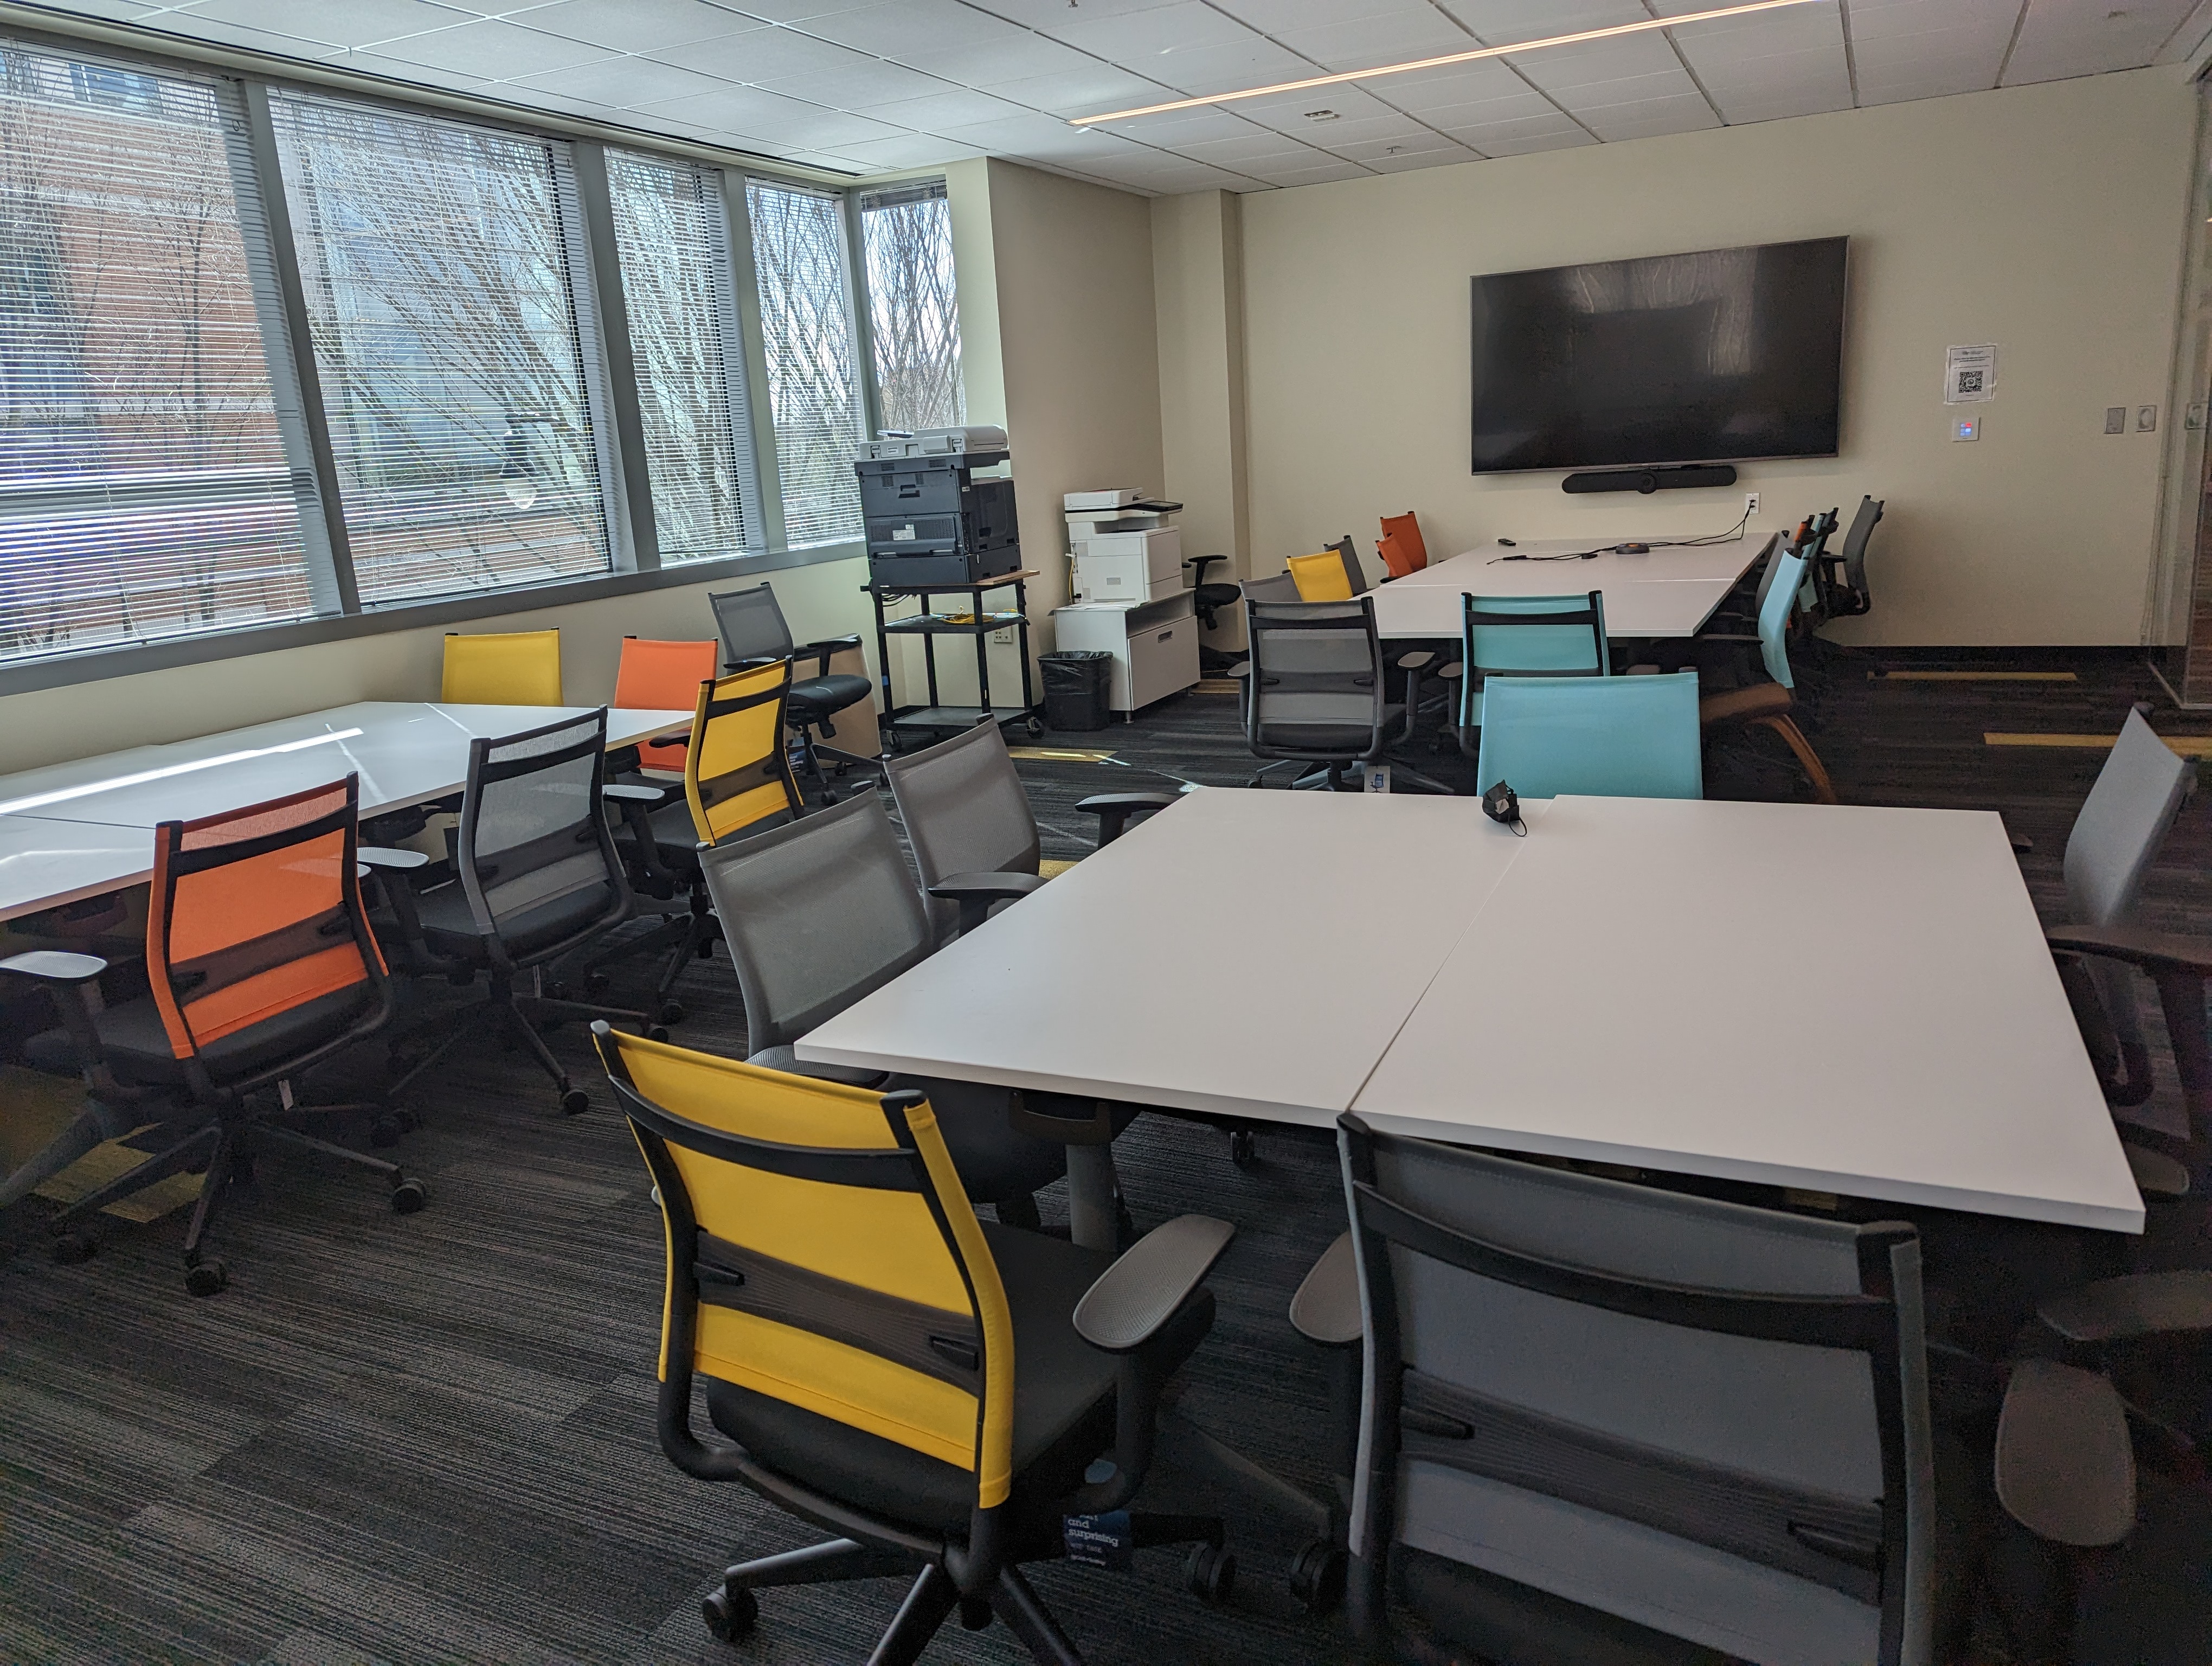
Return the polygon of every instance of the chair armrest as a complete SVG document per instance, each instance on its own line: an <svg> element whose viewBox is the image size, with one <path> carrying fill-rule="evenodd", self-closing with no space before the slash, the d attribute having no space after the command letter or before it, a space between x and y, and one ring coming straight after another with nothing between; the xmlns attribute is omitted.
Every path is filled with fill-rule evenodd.
<svg viewBox="0 0 2212 1666"><path fill-rule="evenodd" d="M1425 670L1438 658L1432 650L1414 649L1400 655L1395 662L1398 668L1404 670Z"/></svg>
<svg viewBox="0 0 2212 1666"><path fill-rule="evenodd" d="M606 783L601 788L603 799L625 803L636 803L657 806L666 801L669 796L669 789L663 787L624 783Z"/></svg>
<svg viewBox="0 0 2212 1666"><path fill-rule="evenodd" d="M962 936L982 924L995 903L1019 899L1048 882L1036 874L994 872L959 874L948 877L927 889L929 896L959 904L958 932Z"/></svg>
<svg viewBox="0 0 2212 1666"><path fill-rule="evenodd" d="M64 951L38 950L21 952L0 961L0 972L13 973L45 984L55 991L52 1002L76 1052L86 1079L95 1098L122 1105L146 1097L149 1089L126 1085L117 1079L106 1059L95 1022L100 999L97 982L109 964L100 957Z"/></svg>
<svg viewBox="0 0 2212 1666"><path fill-rule="evenodd" d="M430 865L431 857L414 849L363 846L356 848L358 863L373 877L398 926L411 970L417 973L451 970L455 964L430 953L421 924L414 881L407 876Z"/></svg>
<svg viewBox="0 0 2212 1666"><path fill-rule="evenodd" d="M100 957L67 952L42 950L22 952L0 961L0 970L44 982L73 988L95 981L106 971L108 963Z"/></svg>
<svg viewBox="0 0 2212 1666"><path fill-rule="evenodd" d="M2046 941L2053 950L2122 960L2153 974L2178 971L2212 977L2212 938L2165 933L2125 925L2100 927L2063 925L2046 929Z"/></svg>
<svg viewBox="0 0 2212 1666"><path fill-rule="evenodd" d="M2212 1330L2212 1271L2184 1270L2125 1275L2090 1283L2045 1299L2037 1310L2044 1324L2070 1343L2097 1344L2159 1334Z"/></svg>
<svg viewBox="0 0 2212 1666"><path fill-rule="evenodd" d="M1143 1347L1194 1294L1236 1233L1231 1224L1202 1215L1186 1214L1173 1219L1144 1237L1102 1274L1077 1304L1072 1321L1085 1341L1105 1352L1124 1355Z"/></svg>
<svg viewBox="0 0 2212 1666"><path fill-rule="evenodd" d="M1094 795L1079 801L1075 807L1078 812L1096 814L1100 819L1097 845L1103 848L1120 836L1132 816L1163 810L1176 804L1182 794L1164 793L1131 793Z"/></svg>
<svg viewBox="0 0 2212 1666"><path fill-rule="evenodd" d="M1352 1235L1347 1231L1338 1237L1311 1267L1291 1300L1288 1314L1292 1326L1306 1339L1323 1347L1343 1347L1358 1343L1363 1338L1363 1317Z"/></svg>
<svg viewBox="0 0 2212 1666"><path fill-rule="evenodd" d="M2103 1375L2046 1359L2026 1359L2014 1365L1999 1418L1994 1463L1996 1493L2008 1514L2042 1538L2072 1546L2094 1547L2117 1544L2133 1529L2136 1515L2136 1468L2123 1401Z"/></svg>
<svg viewBox="0 0 2212 1666"><path fill-rule="evenodd" d="M817 662L814 676L826 676L829 672L830 659L839 651L860 648L860 639L858 634L835 638L816 641L795 647L792 656L794 660L803 657L813 656Z"/></svg>
<svg viewBox="0 0 2212 1666"><path fill-rule="evenodd" d="M390 872L410 872L427 866L431 859L426 853L409 848L394 848L360 845L356 849L356 860L366 867Z"/></svg>

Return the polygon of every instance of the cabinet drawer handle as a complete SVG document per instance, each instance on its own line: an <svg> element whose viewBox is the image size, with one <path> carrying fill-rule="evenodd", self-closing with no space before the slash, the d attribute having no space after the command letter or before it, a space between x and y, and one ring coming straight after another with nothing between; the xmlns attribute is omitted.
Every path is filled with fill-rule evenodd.
<svg viewBox="0 0 2212 1666"><path fill-rule="evenodd" d="M1159 632L1156 638L1156 641L1164 642L1171 639L1173 633L1172 629Z"/></svg>

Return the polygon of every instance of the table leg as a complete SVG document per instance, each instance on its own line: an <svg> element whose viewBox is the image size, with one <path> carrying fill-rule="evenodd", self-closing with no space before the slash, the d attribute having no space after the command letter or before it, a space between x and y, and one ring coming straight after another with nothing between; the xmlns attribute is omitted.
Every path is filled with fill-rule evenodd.
<svg viewBox="0 0 2212 1666"><path fill-rule="evenodd" d="M1077 1246L1114 1253L1118 1250L1114 1200L1117 1181L1109 1144L1072 1146L1067 1148L1071 1238Z"/></svg>

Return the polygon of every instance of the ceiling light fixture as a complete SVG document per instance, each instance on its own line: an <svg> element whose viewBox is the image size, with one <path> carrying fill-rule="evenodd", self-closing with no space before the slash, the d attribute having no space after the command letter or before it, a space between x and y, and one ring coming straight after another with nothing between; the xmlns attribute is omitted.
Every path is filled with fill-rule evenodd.
<svg viewBox="0 0 2212 1666"><path fill-rule="evenodd" d="M1598 40L1816 3L1813 0L1750 0L1747 3L1690 14L1663 17L1354 71L1336 73L1212 95L1187 98L1069 120L1070 126L1084 127L1137 117L1222 104L1289 92L1365 80L1409 71L1522 54L1554 46Z"/></svg>

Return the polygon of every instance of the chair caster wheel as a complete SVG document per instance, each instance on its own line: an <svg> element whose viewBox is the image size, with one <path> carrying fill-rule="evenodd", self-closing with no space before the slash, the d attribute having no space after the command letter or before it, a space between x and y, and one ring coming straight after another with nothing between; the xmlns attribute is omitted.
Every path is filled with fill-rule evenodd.
<svg viewBox="0 0 2212 1666"><path fill-rule="evenodd" d="M429 1199L429 1190L425 1182L415 1177L403 1177L395 1183L391 1195L391 1207L395 1214L408 1215L421 1211Z"/></svg>
<svg viewBox="0 0 2212 1666"><path fill-rule="evenodd" d="M657 1014L658 1021L663 1025L672 1025L682 1023L686 1016L686 1011L681 1003L674 1000L667 1000L661 1005Z"/></svg>
<svg viewBox="0 0 2212 1666"><path fill-rule="evenodd" d="M752 1632L758 1618L757 1599L750 1589L726 1587L702 1601L702 1618L708 1632L723 1642L733 1642Z"/></svg>
<svg viewBox="0 0 2212 1666"><path fill-rule="evenodd" d="M1186 1584L1192 1593L1210 1605L1225 1604L1233 1594L1237 1571L1236 1556L1224 1547L1201 1543L1193 1547L1185 1566Z"/></svg>
<svg viewBox="0 0 2212 1666"><path fill-rule="evenodd" d="M1230 1138L1230 1154L1232 1164L1240 1168L1250 1167L1256 1160L1256 1138L1251 1130L1240 1128L1231 1132Z"/></svg>
<svg viewBox="0 0 2212 1666"><path fill-rule="evenodd" d="M398 1116L386 1116L374 1118L370 1124L369 1134L371 1146L377 1148L387 1148L398 1144L403 1131L401 1121Z"/></svg>
<svg viewBox="0 0 2212 1666"><path fill-rule="evenodd" d="M219 1293L228 1286L227 1268L221 1260L205 1260L193 1263L186 1268L185 1286L193 1297L206 1298Z"/></svg>
<svg viewBox="0 0 2212 1666"><path fill-rule="evenodd" d="M97 1242L88 1231L73 1231L63 1233L53 1241L51 1251L52 1260L58 1265L79 1265L91 1259L97 1253Z"/></svg>
<svg viewBox="0 0 2212 1666"><path fill-rule="evenodd" d="M646 1038L657 1042L665 1043L670 1039L668 1030L662 1025L655 1024L647 1027L643 1032Z"/></svg>
<svg viewBox="0 0 2212 1666"><path fill-rule="evenodd" d="M590 1099L583 1090L573 1088L563 1091L559 1105L563 1116L573 1116L582 1115L590 1109Z"/></svg>
<svg viewBox="0 0 2212 1666"><path fill-rule="evenodd" d="M565 981L550 980L544 986L544 994L550 998L555 1000L566 1000L569 998L569 987Z"/></svg>
<svg viewBox="0 0 2212 1666"><path fill-rule="evenodd" d="M704 960L710 960L714 958L714 945L713 939L700 943L696 952L698 958Z"/></svg>
<svg viewBox="0 0 2212 1666"><path fill-rule="evenodd" d="M1314 1541L1303 1547L1292 1560L1289 1578L1291 1591L1310 1618L1320 1619L1333 1611L1343 1599L1348 1569L1348 1557L1343 1549L1322 1541Z"/></svg>
<svg viewBox="0 0 2212 1666"><path fill-rule="evenodd" d="M972 1632L988 1630L996 1618L987 1599L975 1597L964 1597L960 1600L958 1607L959 1620L963 1628Z"/></svg>

